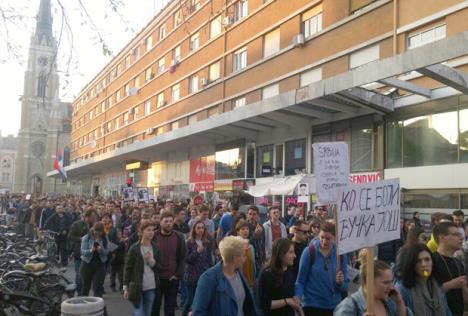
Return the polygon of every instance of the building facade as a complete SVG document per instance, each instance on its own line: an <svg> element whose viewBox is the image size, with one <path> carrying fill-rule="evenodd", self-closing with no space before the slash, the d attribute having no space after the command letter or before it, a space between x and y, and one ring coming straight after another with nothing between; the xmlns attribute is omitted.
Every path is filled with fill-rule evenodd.
<svg viewBox="0 0 468 316"><path fill-rule="evenodd" d="M17 137L11 135L5 136L1 136L0 132L0 192L6 192L12 191L14 187L15 173L15 162L17 150Z"/></svg>
<svg viewBox="0 0 468 316"><path fill-rule="evenodd" d="M461 176L468 167L465 158L467 137L465 122L461 120L466 115L468 54L467 40L468 8L466 1L331 0L315 1L257 0L221 1L186 0L170 2L82 91L73 104L71 147L71 166L67 167L73 193L86 194L118 195L123 184L131 177L136 186L150 187L160 197L186 197L198 192L216 192L215 196L231 197L253 182L259 184L299 173L313 173L311 144L323 141L344 141L349 144L352 179L362 181L379 178L400 177L408 204L417 209L419 199L435 201L436 208L467 208L468 178ZM263 198L262 202L280 201L286 204L294 198L274 196Z"/></svg>
<svg viewBox="0 0 468 316"><path fill-rule="evenodd" d="M47 177L47 172L53 169L53 161L58 151L69 151L68 145L70 141L71 121L71 104L59 101L59 79L56 62L57 50L57 42L52 33L52 18L50 0L41 0L37 18L35 33L31 36L27 69L25 73L24 92L21 98L21 125L18 135L18 152L15 169L15 192L38 193L65 192L67 184L60 179Z"/></svg>

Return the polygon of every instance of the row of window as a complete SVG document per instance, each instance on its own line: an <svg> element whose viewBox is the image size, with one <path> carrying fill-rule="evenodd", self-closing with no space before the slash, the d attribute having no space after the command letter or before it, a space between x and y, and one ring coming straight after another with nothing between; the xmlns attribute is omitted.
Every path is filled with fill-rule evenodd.
<svg viewBox="0 0 468 316"><path fill-rule="evenodd" d="M81 118L77 120L75 127L78 128L84 125L88 119L91 120L95 116L103 112L115 102L119 102L124 97L134 95L141 86L140 81L140 75L132 80L132 84L128 83L122 89L116 90L115 95L110 97ZM219 61L209 66L208 74L208 78L201 78L197 75L189 77L188 93L190 94L199 91L200 86L204 86L220 78L220 63ZM307 36L312 34L321 30L321 6L318 12L316 7L303 14L303 23ZM276 53L280 50L280 28L272 31L264 36L264 42L263 57L266 58ZM233 72L239 71L247 67L247 47L243 47L233 53ZM172 56L172 67L176 66L181 60L181 47L177 46L173 51ZM171 88L171 102L177 102L180 98L180 82ZM145 70L144 75L145 84L155 78L155 71L152 66ZM190 47L194 50L199 48L199 34L198 32L190 37ZM163 73L166 69L165 57L158 59L156 71L158 75ZM168 103L164 98L164 92L158 96L158 108ZM216 30L222 31L220 23ZM315 25L313 30L309 26ZM246 1L241 3L247 3Z"/></svg>

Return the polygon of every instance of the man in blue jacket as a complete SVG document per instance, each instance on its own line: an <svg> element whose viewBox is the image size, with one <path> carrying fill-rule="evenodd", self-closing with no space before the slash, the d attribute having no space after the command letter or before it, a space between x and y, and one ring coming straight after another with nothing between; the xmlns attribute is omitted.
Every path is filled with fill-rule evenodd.
<svg viewBox="0 0 468 316"><path fill-rule="evenodd" d="M346 260L342 257L340 266L337 265L337 251L335 243L335 224L326 222L321 225L320 232L317 239L313 240L309 246L304 249L299 264L299 270L295 288L295 294L301 300L305 315L316 316L332 316L334 308L341 302L343 293L346 293L349 281L347 279L347 268Z"/></svg>
<svg viewBox="0 0 468 316"><path fill-rule="evenodd" d="M64 209L62 205L57 205L55 214L49 217L45 223L45 229L52 231L56 234L55 239L57 246L57 256L60 255L60 259L63 266L66 267L68 264L67 239L68 232L72 223L72 220L69 214L64 212Z"/></svg>

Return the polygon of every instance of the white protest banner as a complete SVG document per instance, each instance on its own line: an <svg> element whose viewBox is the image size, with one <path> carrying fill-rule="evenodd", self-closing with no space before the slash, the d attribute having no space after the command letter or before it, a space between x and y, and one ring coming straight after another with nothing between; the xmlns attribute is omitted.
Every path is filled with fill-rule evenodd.
<svg viewBox="0 0 468 316"><path fill-rule="evenodd" d="M134 201L134 192L132 187L123 187L122 190L123 200L126 201Z"/></svg>
<svg viewBox="0 0 468 316"><path fill-rule="evenodd" d="M349 168L348 145L344 142L329 142L325 143L313 143L314 173L316 180L316 192L318 202L326 204L327 203L336 203L339 188L348 186L349 181Z"/></svg>
<svg viewBox="0 0 468 316"><path fill-rule="evenodd" d="M363 184L350 184L346 187L340 190L337 205L338 209L337 220L338 231L337 235L338 241L338 253L341 255L365 247L371 247L384 242L394 240L400 238L400 186L399 179L391 179Z"/></svg>

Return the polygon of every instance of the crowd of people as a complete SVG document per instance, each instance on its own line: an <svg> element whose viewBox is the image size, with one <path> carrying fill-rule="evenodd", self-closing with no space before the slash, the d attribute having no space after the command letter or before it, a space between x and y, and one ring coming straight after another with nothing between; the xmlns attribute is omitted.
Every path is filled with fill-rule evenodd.
<svg viewBox="0 0 468 316"><path fill-rule="evenodd" d="M401 238L376 245L372 276L368 275L368 252L364 249L359 252L338 256L336 245L336 226L325 205L316 204L312 210L304 213L302 208L290 206L283 217L280 205L274 204L269 207L267 220L262 223L260 211L255 205L249 206L246 212L239 212L238 204L225 202L210 206L206 204L196 205L190 200L176 203L170 200L155 202L125 203L119 200L99 198L85 199L70 196L43 198L18 195L1 197L1 206L9 224L14 222L19 232L31 238L41 238L45 232L53 232L57 247L57 261L67 267L72 259L76 275L77 295L89 296L92 288L93 296L103 297L106 291L120 291L123 298L131 303L134 315L174 315L176 309L180 309L183 315L224 315L228 316L281 315L320 315L461 316L468 307L468 225L462 210L456 210L452 214L432 213L430 226L423 223L416 211L411 219L400 219ZM368 302L369 280L373 280L373 302ZM108 277L110 288L103 286ZM372 315L368 310L369 305L374 306Z"/></svg>

